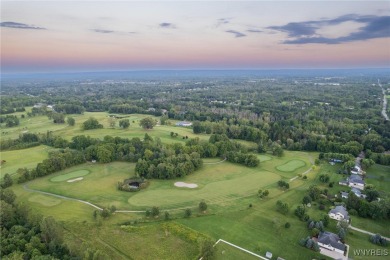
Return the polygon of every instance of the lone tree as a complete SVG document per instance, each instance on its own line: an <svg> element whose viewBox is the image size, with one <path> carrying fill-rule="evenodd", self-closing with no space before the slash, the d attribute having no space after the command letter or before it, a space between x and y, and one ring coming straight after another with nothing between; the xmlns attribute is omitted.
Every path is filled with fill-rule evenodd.
<svg viewBox="0 0 390 260"><path fill-rule="evenodd" d="M192 213L191 209L187 208L184 213L184 217L187 218L191 217Z"/></svg>
<svg viewBox="0 0 390 260"><path fill-rule="evenodd" d="M151 216L156 217L158 217L160 213L159 208L155 206L153 208L152 206L151 212Z"/></svg>
<svg viewBox="0 0 390 260"><path fill-rule="evenodd" d="M215 252L214 245L213 247L214 243L210 240L204 240L201 245L201 258L205 260L212 259L214 259Z"/></svg>
<svg viewBox="0 0 390 260"><path fill-rule="evenodd" d="M153 129L153 128L156 124L156 119L155 121L152 117L149 117L145 118L139 121L141 122L139 123L142 128L147 129Z"/></svg>
<svg viewBox="0 0 390 260"><path fill-rule="evenodd" d="M72 117L67 117L67 124L70 126L74 126L75 124L75 119Z"/></svg>
<svg viewBox="0 0 390 260"><path fill-rule="evenodd" d="M202 201L199 203L199 211L204 212L207 210L207 206L206 202Z"/></svg>
<svg viewBox="0 0 390 260"><path fill-rule="evenodd" d="M312 201L311 197L306 195L307 196L304 196L302 200L302 204L305 206L310 203L312 202Z"/></svg>
<svg viewBox="0 0 390 260"><path fill-rule="evenodd" d="M119 126L125 129L126 129L130 126L130 122L129 119L123 119L119 121Z"/></svg>

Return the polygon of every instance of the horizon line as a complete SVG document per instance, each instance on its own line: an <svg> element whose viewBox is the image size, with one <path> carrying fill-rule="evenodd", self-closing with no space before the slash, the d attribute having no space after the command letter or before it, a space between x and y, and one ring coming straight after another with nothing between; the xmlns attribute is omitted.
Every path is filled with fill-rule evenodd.
<svg viewBox="0 0 390 260"><path fill-rule="evenodd" d="M96 70L74 71L61 71L29 72L1 72L0 70L0 75L28 75L51 74L71 74L94 73L103 73L126 72L147 72L170 71L280 71L285 70L283 71L304 70L312 71L331 70L385 70L390 69L390 65L389 67L340 67L318 68L195 68L191 69L191 68L182 69L178 68L166 69L135 69L113 70Z"/></svg>

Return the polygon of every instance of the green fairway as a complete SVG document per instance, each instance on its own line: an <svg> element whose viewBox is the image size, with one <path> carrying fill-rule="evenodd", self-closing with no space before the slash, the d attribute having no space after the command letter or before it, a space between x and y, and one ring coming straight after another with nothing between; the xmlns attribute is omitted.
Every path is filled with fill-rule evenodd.
<svg viewBox="0 0 390 260"><path fill-rule="evenodd" d="M300 160L291 160L284 164L276 167L277 170L284 172L291 172L295 171L295 170L305 166L307 164L304 161Z"/></svg>
<svg viewBox="0 0 390 260"><path fill-rule="evenodd" d="M31 202L38 203L42 205L42 206L51 207L57 205L61 203L61 200L47 195L36 194L28 198L28 201Z"/></svg>
<svg viewBox="0 0 390 260"><path fill-rule="evenodd" d="M0 156L1 160L7 161L1 165L0 172L0 176L1 178L7 173L12 175L16 173L17 169L22 168L26 168L30 169L35 168L37 164L48 157L48 153L49 147L42 145L34 147L20 150L4 151L0 152Z"/></svg>
<svg viewBox="0 0 390 260"><path fill-rule="evenodd" d="M260 162L264 162L273 159L271 157L266 155L261 154L257 156L259 158Z"/></svg>
<svg viewBox="0 0 390 260"><path fill-rule="evenodd" d="M50 179L50 181L55 182L59 182L69 180L75 178L84 176L89 174L91 172L88 170L78 170L69 173L57 176Z"/></svg>

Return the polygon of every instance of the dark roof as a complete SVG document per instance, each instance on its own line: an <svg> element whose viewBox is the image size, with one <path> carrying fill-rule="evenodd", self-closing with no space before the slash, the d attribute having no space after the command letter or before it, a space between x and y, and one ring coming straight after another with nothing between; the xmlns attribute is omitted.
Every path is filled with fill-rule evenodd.
<svg viewBox="0 0 390 260"><path fill-rule="evenodd" d="M330 245L333 247L344 251L346 246L340 242L339 243L339 239L338 235L335 234L330 232L324 231L326 232L321 232L318 238L318 242L322 243L323 244Z"/></svg>
<svg viewBox="0 0 390 260"><path fill-rule="evenodd" d="M362 178L361 177L361 176L354 174L352 174L349 178L349 182L359 183L364 184L364 182Z"/></svg>

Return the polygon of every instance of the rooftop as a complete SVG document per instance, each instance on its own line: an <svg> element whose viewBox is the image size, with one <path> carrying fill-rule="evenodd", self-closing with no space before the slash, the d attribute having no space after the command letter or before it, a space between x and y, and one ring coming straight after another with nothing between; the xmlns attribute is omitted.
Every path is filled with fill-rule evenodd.
<svg viewBox="0 0 390 260"><path fill-rule="evenodd" d="M346 246L340 242L339 242L340 240L338 236L338 235L335 234L327 231L323 232L321 232L318 238L318 242L323 244L330 245L333 247L344 251Z"/></svg>

